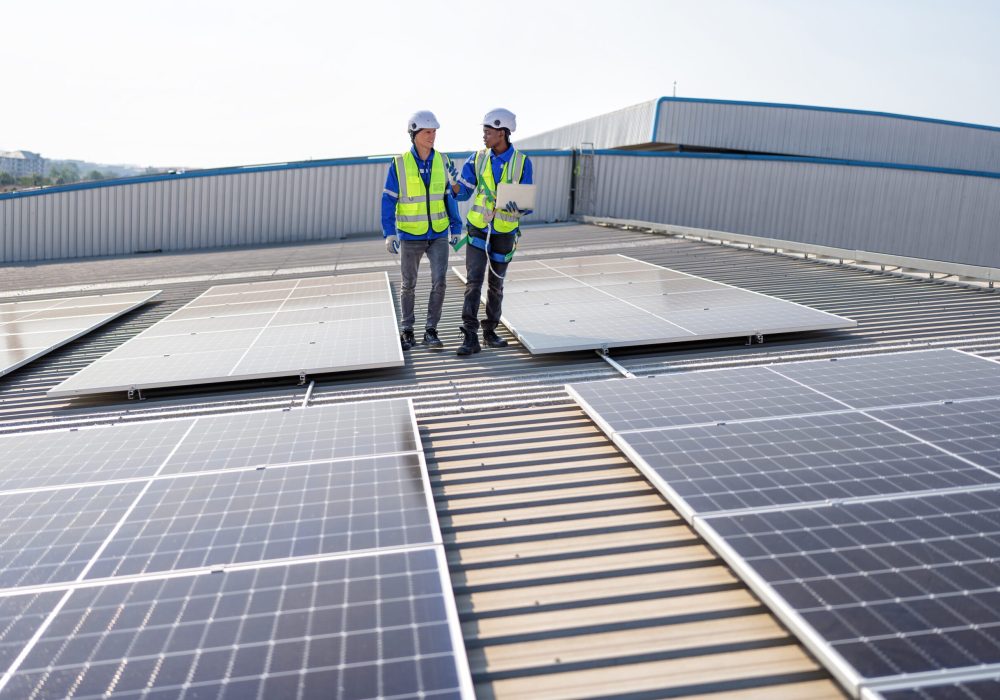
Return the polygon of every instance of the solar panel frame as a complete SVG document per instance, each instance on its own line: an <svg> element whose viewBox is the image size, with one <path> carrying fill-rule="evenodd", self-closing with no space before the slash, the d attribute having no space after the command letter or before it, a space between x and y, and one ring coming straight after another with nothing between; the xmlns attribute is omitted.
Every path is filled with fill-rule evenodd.
<svg viewBox="0 0 1000 700"><path fill-rule="evenodd" d="M397 339L397 316L387 272L286 280L216 286L48 391L48 396L65 397L97 393L195 385L403 366L405 361ZM346 300L355 301L355 295L381 289L378 305L350 304L330 307L323 292L331 287L340 287ZM282 315L283 305L297 290L306 296L296 298L297 304ZM253 315L265 322L261 325L247 326ZM307 316L307 308L315 312L311 321ZM283 342L275 342L275 336L283 337Z"/></svg>
<svg viewBox="0 0 1000 700"><path fill-rule="evenodd" d="M20 302L0 303L0 376L5 375L87 334L148 302L161 293L159 289L146 291ZM38 331L25 330L18 333L13 333L15 325L39 328L49 337L43 338L37 335ZM31 342L30 346L9 347L10 338L20 338ZM25 306L24 312L12 310ZM79 323L70 323L71 319L79 319ZM84 312L71 313L77 308Z"/></svg>
<svg viewBox="0 0 1000 700"><path fill-rule="evenodd" d="M598 255L518 263L504 284L505 304L501 321L532 354L554 353L803 331L854 328L857 324L853 320L794 303L620 255ZM698 290L738 292L744 294L744 304L672 312L669 316L649 310L658 295L697 294ZM548 299L570 300L577 289L590 300L553 303ZM461 280L466 280L463 269L456 267L452 269ZM762 308L766 314L760 319L754 318ZM789 322L790 311L798 318ZM594 292L607 298L599 301ZM645 300L637 304L632 297Z"/></svg>

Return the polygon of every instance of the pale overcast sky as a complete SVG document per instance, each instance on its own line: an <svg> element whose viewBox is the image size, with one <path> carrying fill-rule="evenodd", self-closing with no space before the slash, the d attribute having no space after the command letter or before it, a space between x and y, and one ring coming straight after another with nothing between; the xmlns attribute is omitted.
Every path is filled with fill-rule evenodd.
<svg viewBox="0 0 1000 700"><path fill-rule="evenodd" d="M675 80L678 96L791 103L882 111L1000 126L1000 2L989 0L613 0L466 2L327 1L105 0L0 0L0 91L0 148L34 150L46 157L144 165L206 167L379 154L407 149L406 119L414 109L433 109L442 123L437 146L443 150L470 150L480 145L481 119L487 109L503 105L518 113L517 138L672 93Z"/></svg>

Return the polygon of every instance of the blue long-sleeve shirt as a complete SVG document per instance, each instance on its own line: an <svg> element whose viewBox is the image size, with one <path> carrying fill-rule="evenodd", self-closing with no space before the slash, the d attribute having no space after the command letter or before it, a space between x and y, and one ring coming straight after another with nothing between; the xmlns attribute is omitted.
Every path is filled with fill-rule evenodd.
<svg viewBox="0 0 1000 700"><path fill-rule="evenodd" d="M462 222L454 196L450 187L446 187L445 198L445 205L449 220L449 229L442 232L435 232L431 227L425 235L415 236L397 229L396 222L396 205L398 200L400 187L394 162L390 162L387 175L381 203L381 217L383 237L387 237L395 234L402 240L430 240L449 235L449 230L454 235L460 235L462 228ZM411 150L426 188L429 187L431 169L435 152L433 148L427 160L421 160L414 146Z"/></svg>
<svg viewBox="0 0 1000 700"><path fill-rule="evenodd" d="M458 180L459 190L455 197L459 201L466 201L474 194L478 183L478 174L475 167L476 154L474 152L465 162L461 170ZM490 152L490 162L494 183L500 182L504 166L510 161L513 156L515 149L511 146L499 156ZM530 158L525 156L523 171L520 183L525 184L533 184L533 168ZM502 208L506 203L497 202L497 206ZM490 227L494 226L491 221Z"/></svg>

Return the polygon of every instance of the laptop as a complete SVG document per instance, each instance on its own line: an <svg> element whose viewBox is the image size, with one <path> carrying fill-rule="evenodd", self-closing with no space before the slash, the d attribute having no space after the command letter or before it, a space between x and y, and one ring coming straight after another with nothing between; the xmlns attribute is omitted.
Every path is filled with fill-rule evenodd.
<svg viewBox="0 0 1000 700"><path fill-rule="evenodd" d="M503 182L498 185L497 192L497 209L503 209L509 201L514 201L519 209L523 210L528 209L535 210L536 192L536 186L532 184L516 184Z"/></svg>

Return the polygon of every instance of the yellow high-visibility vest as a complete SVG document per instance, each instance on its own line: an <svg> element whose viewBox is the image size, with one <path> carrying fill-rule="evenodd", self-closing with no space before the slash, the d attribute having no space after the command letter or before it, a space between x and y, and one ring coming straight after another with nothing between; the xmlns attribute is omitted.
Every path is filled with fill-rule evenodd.
<svg viewBox="0 0 1000 700"><path fill-rule="evenodd" d="M467 216L468 223L477 228L485 229L492 220L494 231L498 233L508 233L518 229L519 218L507 212L502 208L497 208L496 195L497 186L494 179L490 162L490 150L486 149L476 152L475 167L478 183L474 202ZM510 183L519 183L523 174L525 156L516 149L512 156L504 166L500 181Z"/></svg>
<svg viewBox="0 0 1000 700"><path fill-rule="evenodd" d="M446 181L445 156L437 151L433 154L429 188L425 185L412 152L407 152L394 158L400 190L396 206L396 226L399 231L415 236L426 235L430 229L437 233L447 230L449 226L449 221L445 203Z"/></svg>

